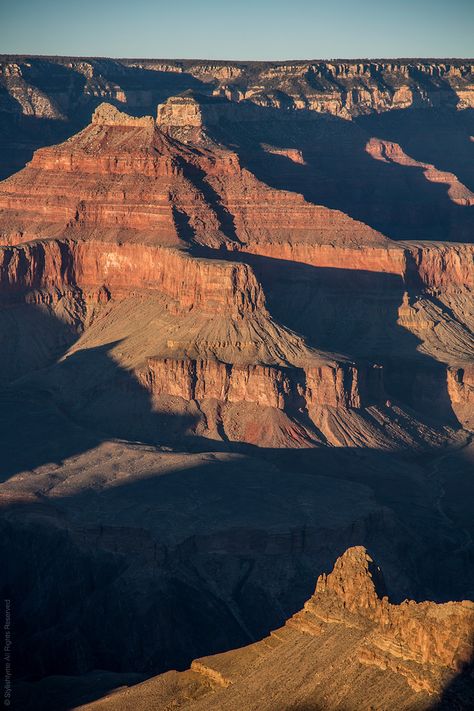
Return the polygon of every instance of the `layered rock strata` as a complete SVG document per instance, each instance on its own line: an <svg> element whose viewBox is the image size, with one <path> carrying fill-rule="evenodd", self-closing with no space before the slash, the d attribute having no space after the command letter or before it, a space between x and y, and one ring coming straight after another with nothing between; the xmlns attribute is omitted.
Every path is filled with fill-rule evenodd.
<svg viewBox="0 0 474 711"><path fill-rule="evenodd" d="M473 106L473 66L470 60L399 60L308 62L224 62L180 60L117 60L58 57L45 58L4 55L0 63L0 82L13 101L11 105L5 102L9 111L33 116L61 118L72 115L74 111L98 100L112 100L135 109L148 110L164 96L184 90L199 90L225 97L234 102L248 101L263 106L328 113L346 118L368 113L399 109L457 105L462 108ZM48 89L43 89L45 74L49 79Z"/></svg>
<svg viewBox="0 0 474 711"><path fill-rule="evenodd" d="M472 631L474 620L474 603L467 601L440 605L430 602L417 603L408 600L399 605L392 605L386 596L381 572L363 547L358 546L347 550L337 561L332 572L319 577L314 594L299 613L261 642L222 654L195 660L188 671L179 673L172 671L131 688L122 690L80 708L97 711L111 708L120 710L155 707L199 711L209 708L276 711L286 708L323 708L328 710L344 708L359 711L369 708L379 711L395 708L405 711L426 711L431 708L467 708L473 697L468 685L460 683L461 678L469 679L468 667L473 654Z"/></svg>
<svg viewBox="0 0 474 711"><path fill-rule="evenodd" d="M322 439L313 421L321 416L320 409L358 410L385 402L381 368L327 356L308 348L300 337L274 322L267 311L263 291L250 266L243 263L193 258L181 251L147 245L65 240L38 241L0 249L0 294L4 308L17 308L20 304L48 310L50 319L68 322L84 335L67 351L63 369L43 376L43 385L57 394L65 407L75 409L78 402L85 401L92 420L101 410L100 400L108 389L119 398L126 371L138 382L136 398L147 411L145 392L159 408L187 409L195 420L196 403L206 412L204 432L213 437L272 444L297 441L302 447ZM94 368L94 351L110 350L110 363L104 368L125 369L122 378L113 375L106 386L104 379ZM264 434L257 425L259 407L267 421ZM72 377L71 398L66 398L66 381ZM92 372L81 372L90 359ZM239 404L244 408L240 414L231 410ZM227 421L219 434L219 420ZM4 374L17 373L8 366ZM31 357L33 365L44 360Z"/></svg>
<svg viewBox="0 0 474 711"><path fill-rule="evenodd" d="M187 246L193 244L234 249L251 242L335 242L343 244L387 244L381 234L339 211L308 203L301 195L270 188L241 166L237 154L214 144L189 146L166 135L155 125L151 117L131 118L108 105L103 105L97 109L89 126L63 144L38 150L24 170L3 182L0 188L0 234L3 243L11 244L43 237L75 236L151 242L171 246Z"/></svg>
<svg viewBox="0 0 474 711"><path fill-rule="evenodd" d="M0 126L19 167L39 143L55 143L86 124L93 109L92 123L64 143L37 151L26 168L0 185L0 339L4 408L5 534L7 586L24 591L17 610L25 654L20 673L37 676L111 668L155 673L194 662L187 673L172 672L93 704L99 708L285 711L310 708L365 710L451 708L470 703L467 688L474 620L473 603L391 603L379 587L381 575L364 548L350 549L319 582L304 609L262 642L213 657L200 657L260 638L299 608L309 593L307 571L323 569L332 555L358 541L373 543L384 556L399 598L460 599L471 586L468 454L435 450L443 444L467 445L473 410L473 245L407 241L424 236L470 241L469 161L448 148L431 156L435 139L424 141L425 125L415 131L418 144L393 136L389 116L359 117L399 109L437 107L465 154L466 108L474 105L471 62L301 62L274 64L20 58L0 62ZM409 452L428 447L431 456L410 459ZM413 119L429 112L404 112Z"/></svg>
<svg viewBox="0 0 474 711"><path fill-rule="evenodd" d="M107 301L111 298L119 299L132 293L145 291L162 293L171 298L180 310L196 309L205 314L220 311L237 316L264 308L264 297L249 265L214 260L194 259L179 251L145 245L66 240L45 240L0 249L0 286L2 300L14 300L35 291L48 290L53 294L67 288L77 287L98 301Z"/></svg>
<svg viewBox="0 0 474 711"><path fill-rule="evenodd" d="M336 282L339 273L346 288L349 273L351 283L387 275L399 279L402 287L412 293L425 292L429 311L431 295L444 300L464 320L466 294L473 288L473 245L395 243L338 211L307 203L301 195L268 188L242 167L236 154L211 142L186 144L159 130L151 117L133 118L104 103L94 113L91 125L62 145L37 151L29 167L0 186L0 228L5 242L18 245L35 237L58 237L3 249L1 275L4 299L26 298L30 303L55 303L63 290L81 290L73 297L101 305L140 293L165 295L167 312L192 310L209 316L219 311L238 317L254 313L266 313L261 286L245 261L246 254L258 256L258 270L272 291L281 274L286 282L294 273L299 291L299 264L316 268L315 273L304 278L312 288L330 272ZM277 380L288 393L287 402L300 398L296 411L311 409L315 405L356 408L386 401L379 384L351 386L353 365L328 366L329 391L321 378L315 398L311 394L311 375L294 375L291 386L284 371L273 371L274 357L262 360L252 340L246 363L245 347L235 342L245 369L257 358L256 373L238 376L233 370L231 381L244 378L251 402L263 404L266 398L251 392L254 382L268 382L269 392L274 392ZM400 304L398 324L419 336L424 344L433 340L432 352L440 350L434 334L435 313L424 320L409 301ZM181 103L169 102L158 111L162 123L179 124L176 107L182 107L181 127L204 129L200 106L194 97L185 97ZM188 374L204 354L194 357L183 342L176 353L173 346L147 353ZM223 370L237 364L219 339L215 346L205 348L204 359L210 358L208 368L221 368L220 381L227 382ZM460 326L455 358L442 356L449 365L466 370L469 346ZM450 399L455 399L465 423L471 390L469 386L446 388ZM156 391L183 397L191 390L185 379L163 386L161 376L154 384ZM209 253L213 259L192 259L175 247L220 247ZM291 354L289 363L305 370L308 357L302 351L296 359ZM241 257L240 264L214 260L226 254L224 250ZM321 336L317 326L309 335L316 346ZM140 378L152 382L146 367L140 367ZM415 393L425 392L419 377L420 386L408 386ZM215 390L227 393L233 389L229 384ZM271 399L279 409L279 395ZM190 103L195 120L189 120ZM314 368L323 367L317 357ZM357 370L359 380L366 367ZM350 361L355 356L344 349Z"/></svg>
<svg viewBox="0 0 474 711"><path fill-rule="evenodd" d="M241 166L236 154L215 145L189 147L167 136L156 127L151 117L133 118L103 103L96 111L89 127L63 144L36 152L29 166L0 185L0 231L3 243L14 244L38 238L67 236L110 240L151 242L165 246L186 247L193 245L225 248L321 267L396 274L408 282L418 280L428 288L450 288L456 285L472 287L474 250L473 245L393 243L374 230L337 210L309 203L299 194L269 188Z"/></svg>
<svg viewBox="0 0 474 711"><path fill-rule="evenodd" d="M148 369L142 377L148 389L154 394L159 395L164 393L190 400L216 399L223 402L239 402L243 400L263 406L304 412L315 405L349 408L359 408L383 400L381 368L367 368L363 374L353 365L348 363L308 365L306 369L288 368L260 365L233 365L211 360L205 361L148 358Z"/></svg>

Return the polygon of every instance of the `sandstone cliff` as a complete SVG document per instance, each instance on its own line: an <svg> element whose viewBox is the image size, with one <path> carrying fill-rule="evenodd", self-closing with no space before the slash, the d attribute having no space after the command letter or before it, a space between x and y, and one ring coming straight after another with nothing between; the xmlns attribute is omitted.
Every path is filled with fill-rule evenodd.
<svg viewBox="0 0 474 711"><path fill-rule="evenodd" d="M261 642L219 655L195 660L187 672L169 672L131 688L118 691L80 709L143 709L152 707L202 710L211 708L279 711L283 709L313 708L387 711L392 708L413 711L432 709L456 675L463 675L472 658L472 627L474 623L474 602L438 604L430 602L417 603L407 600L399 605L391 604L385 594L381 572L363 547L349 548L337 561L331 574L319 577L314 594L299 613ZM437 708L466 708L473 698L468 687L459 686L457 693L454 689Z"/></svg>
<svg viewBox="0 0 474 711"><path fill-rule="evenodd" d="M249 265L215 260L195 259L180 251L145 245L66 240L46 240L28 243L13 247L0 247L0 278L1 298L6 301L26 297L31 301L33 291L49 290L53 298L63 290L75 287L97 302L119 299L136 292L156 292L164 294L173 301L169 308L183 310L195 309L200 312L214 314L219 311L237 316L264 308L264 295Z"/></svg>
<svg viewBox="0 0 474 711"><path fill-rule="evenodd" d="M473 175L467 148L471 137L472 63L467 61L361 61L252 63L11 57L0 63L0 170L23 169L0 184L0 415L4 444L1 457L5 599L18 589L19 672L38 711L38 691L50 688L43 709L69 708L137 678L120 671L165 675L96 703L101 708L266 709L270 711L398 709L454 708L466 690L472 649L473 603L393 602L407 599L448 601L472 597L472 464L474 315L472 223ZM386 598L376 566L363 548L351 548L317 584L314 595L297 615L314 586L314 571L326 570L341 550L361 542L381 558L394 600Z"/></svg>
<svg viewBox="0 0 474 711"><path fill-rule="evenodd" d="M89 126L63 144L38 150L24 170L3 182L0 188L0 234L3 243L12 244L37 238L67 236L136 240L174 246L204 245L209 247L233 249L249 243L302 243L385 244L384 236L362 223L352 219L340 211L309 203L299 194L270 188L241 166L237 153L216 145L187 144L174 140L156 127L150 116L138 119L127 116L107 104L97 109Z"/></svg>
<svg viewBox="0 0 474 711"><path fill-rule="evenodd" d="M308 365L306 369L292 369L273 366L256 365L238 366L215 361L178 360L150 358L143 379L153 394L165 393L178 396L188 400L203 400L211 398L226 402L239 402L243 400L267 407L303 411L315 405L358 408L383 400L383 389L379 370L375 369L375 376L369 367L366 374L370 384L358 382L360 375L355 365L343 363L335 364Z"/></svg>
<svg viewBox="0 0 474 711"><path fill-rule="evenodd" d="M223 62L179 60L117 60L57 57L45 58L3 55L0 67L1 83L20 106L15 110L34 115L60 117L96 97L102 100L115 100L122 104L147 110L158 99L167 83L177 90L201 88L237 102L247 100L259 105L325 112L348 117L375 111L457 104L462 107L473 107L473 65L469 60L398 60L310 62ZM40 90L41 78L46 72L51 76L49 93Z"/></svg>
<svg viewBox="0 0 474 711"><path fill-rule="evenodd" d="M333 443L386 441L363 422L329 424L323 408L354 409L383 405L388 400L376 364L384 363L404 341L397 338L375 351L370 339L361 351L352 332L361 315L333 341L326 335L330 309L340 316L357 305L357 299L340 310L340 293L330 289L329 304L325 302L325 282L341 278L347 288L365 291L373 273L376 285L382 277L391 279L389 291L382 283L376 289L391 299L385 319L398 309L397 325L421 339L419 350L455 368L466 370L470 360L468 296L472 287L473 247L467 244L395 243L341 212L307 202L301 194L270 188L242 167L238 155L206 138L205 106L192 95L163 105L158 112L163 132L150 117L134 118L104 103L94 113L91 125L61 145L37 151L28 167L0 185L0 228L4 242L13 245L2 250L3 299L64 308L74 313L75 327L83 330L109 301L113 305L125 299L156 295L162 311L181 315L173 326L161 320L164 338L150 337L146 347L137 343L121 363L136 370L138 377L153 397L179 397L187 402L215 400L223 404L243 401L308 418L317 442L322 434ZM428 380L409 364L414 383L399 385L401 377L390 361L388 372L393 395L406 397L410 406L424 410ZM469 423L470 385L456 389L447 383L447 371L439 370L437 390L448 399L441 411L456 413L460 422ZM102 347L108 329L101 326L102 336L87 335L80 341ZM200 131L186 135L185 143L168 130L171 126ZM210 259L195 259L183 251L205 248ZM233 437L255 440L254 424ZM284 325L296 330L303 338L274 323L274 304ZM168 371L168 378L149 370L147 359ZM282 300L280 290L289 279L296 285ZM201 315L190 325L182 315L190 310ZM205 321L220 312L225 318L214 322L213 333ZM372 359L372 365L354 365L354 356ZM203 363L204 383L198 387L197 363ZM216 260L227 253L240 259L236 262ZM301 280L300 273L304 266L315 270ZM272 310L265 306L264 289L268 289ZM274 366L297 369L287 373ZM207 422L220 419L213 412Z"/></svg>

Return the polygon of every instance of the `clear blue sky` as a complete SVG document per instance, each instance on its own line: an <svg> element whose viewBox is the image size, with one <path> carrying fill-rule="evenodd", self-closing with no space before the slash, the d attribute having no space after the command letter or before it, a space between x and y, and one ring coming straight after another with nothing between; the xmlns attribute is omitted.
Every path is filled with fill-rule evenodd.
<svg viewBox="0 0 474 711"><path fill-rule="evenodd" d="M474 0L287 0L115 0L0 0L0 53L15 53L131 57L279 60L292 59L367 57L474 57Z"/></svg>

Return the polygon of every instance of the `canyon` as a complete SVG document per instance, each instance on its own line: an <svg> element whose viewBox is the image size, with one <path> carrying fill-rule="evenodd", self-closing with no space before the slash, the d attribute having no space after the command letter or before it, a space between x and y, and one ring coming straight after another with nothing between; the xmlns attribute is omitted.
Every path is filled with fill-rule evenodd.
<svg viewBox="0 0 474 711"><path fill-rule="evenodd" d="M349 61L275 64L2 56L0 60L0 120L8 145L1 162L0 205L0 417L4 443L2 461L2 592L15 601L21 659L17 661L17 695L25 709L103 708L320 710L468 708L472 701L473 569L474 283L473 64L467 61ZM384 570L384 593L380 591L372 557Z"/></svg>

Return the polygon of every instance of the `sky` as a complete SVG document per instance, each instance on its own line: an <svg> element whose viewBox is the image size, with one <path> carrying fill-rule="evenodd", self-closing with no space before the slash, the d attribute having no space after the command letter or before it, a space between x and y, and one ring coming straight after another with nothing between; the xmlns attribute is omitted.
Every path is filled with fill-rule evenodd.
<svg viewBox="0 0 474 711"><path fill-rule="evenodd" d="M0 0L0 53L155 58L262 60L410 57L474 57L474 0L296 0L131 0Z"/></svg>

